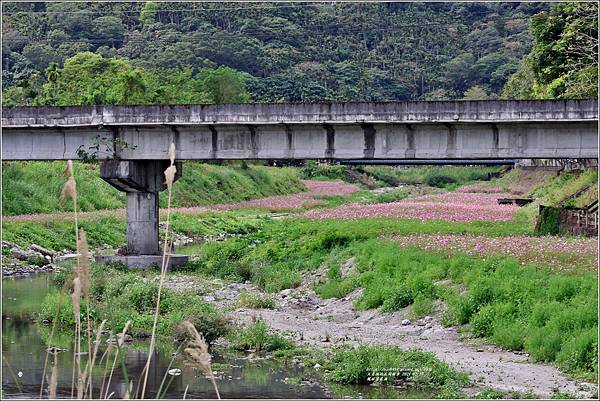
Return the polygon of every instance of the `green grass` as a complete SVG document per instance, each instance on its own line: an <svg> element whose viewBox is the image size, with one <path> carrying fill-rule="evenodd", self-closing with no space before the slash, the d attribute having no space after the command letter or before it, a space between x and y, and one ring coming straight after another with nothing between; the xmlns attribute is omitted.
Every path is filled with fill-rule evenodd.
<svg viewBox="0 0 600 401"><path fill-rule="evenodd" d="M270 219L263 215L241 211L226 211L228 212L190 214L176 213L171 214L171 228L176 232L195 237L222 234L247 234L257 230ZM63 220L57 219L49 222L35 222L31 221L17 222L2 221L3 239L26 248L35 243L50 250L75 249L74 221L70 220ZM85 230L91 248L98 248L106 244L116 248L126 243L126 223L124 217L109 216L80 219L78 224Z"/></svg>
<svg viewBox="0 0 600 401"><path fill-rule="evenodd" d="M256 352L269 352L292 349L294 347L293 343L289 340L276 333L271 332L266 322L260 319L246 327L235 329L229 335L229 339L234 350L245 351L252 350Z"/></svg>
<svg viewBox="0 0 600 401"><path fill-rule="evenodd" d="M59 197L67 177L63 174L66 164L65 162L46 162L31 161L27 162L2 162L2 209L3 215L10 215L40 213L49 213L72 210L71 202L60 202ZM124 207L125 194L118 191L99 177L99 164L88 164L75 162L74 167L78 193L78 206L80 210L86 211Z"/></svg>
<svg viewBox="0 0 600 401"><path fill-rule="evenodd" d="M589 170L579 173L562 173L558 176L552 178L543 184L538 186L528 194L540 200L542 204L550 206L558 206L561 202L565 201L565 206L584 207L593 200L597 200L598 188L598 172L594 170ZM572 199L566 199L579 191L588 187L590 188L579 196Z"/></svg>
<svg viewBox="0 0 600 401"><path fill-rule="evenodd" d="M2 222L3 235L3 239L14 243L23 247L27 247L34 243L51 250L76 249L74 221L56 219L52 221L42 223L38 222ZM92 248L101 246L107 244L115 247L122 245L126 242L126 224L123 218L109 216L86 220L79 220L79 226L86 231L88 242Z"/></svg>
<svg viewBox="0 0 600 401"><path fill-rule="evenodd" d="M220 166L193 162L184 162L182 178L173 185L173 207L197 206L254 199L274 195L282 195L306 190L295 168L275 168L252 165L245 168L233 165ZM3 183L2 193L3 215L11 215L41 213L52 213L72 210L71 202L60 202L59 197L66 179L63 173L65 162L48 162L30 161L28 162L4 162L2 175ZM121 208L125 206L125 194L115 189L99 177L99 163L88 163L74 162L74 167L78 193L78 206L81 211ZM166 195L161 192L160 199L161 208L166 206Z"/></svg>
<svg viewBox="0 0 600 401"><path fill-rule="evenodd" d="M297 169L291 168L277 168L252 165L245 168L233 166L222 166L192 162L184 162L183 167L183 177L173 185L173 207L200 206L221 203L229 203L260 198L275 195L282 195L304 191L306 188L299 177ZM166 197L161 197L161 207L166 207Z"/></svg>
<svg viewBox="0 0 600 401"><path fill-rule="evenodd" d="M319 221L300 218L281 221L275 220L265 224L259 231L240 238L235 238L222 242L205 244L200 252L199 259L186 265L188 269L200 271L211 275L240 281L251 280L266 290L273 292L296 286L300 283L302 271L316 269L335 250L345 248L352 243L391 234L436 233L471 233L495 236L530 233L531 227L523 222L487 222L453 223L442 221L430 221L426 222L394 219L331 220Z"/></svg>
<svg viewBox="0 0 600 401"><path fill-rule="evenodd" d="M107 319L107 328L120 333L128 320L132 321L130 334L137 337L146 337L151 334L158 287L156 279L157 273L152 271L134 272L93 264L92 269L92 285L90 291L90 315L96 322ZM210 343L224 334L229 330L229 324L225 317L197 295L192 292L176 292L167 288L162 289L160 315L156 332L163 337L176 335L178 325L185 320L191 321ZM51 293L45 297L39 316L40 319L55 320L56 304L62 296L61 308L58 318L61 328L66 329L74 325L73 311L70 296ZM55 276L56 284L61 285L71 272L66 270ZM85 310L83 302L81 307Z"/></svg>
<svg viewBox="0 0 600 401"><path fill-rule="evenodd" d="M341 347L334 349L334 355L325 367L330 370L326 378L336 383L349 384L370 384L373 380L386 384L392 384L396 381L413 386L437 389L444 388L458 388L468 385L467 375L456 372L447 365L438 359L431 353L413 350L403 351L396 347L362 345L355 348Z"/></svg>

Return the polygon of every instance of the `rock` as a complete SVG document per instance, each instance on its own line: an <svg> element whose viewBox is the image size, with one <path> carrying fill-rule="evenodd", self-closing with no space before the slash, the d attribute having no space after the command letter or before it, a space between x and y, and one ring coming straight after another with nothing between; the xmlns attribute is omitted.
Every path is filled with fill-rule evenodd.
<svg viewBox="0 0 600 401"><path fill-rule="evenodd" d="M429 316L425 316L422 320L426 322L427 323L429 323L433 321L433 317Z"/></svg>
<svg viewBox="0 0 600 401"><path fill-rule="evenodd" d="M286 297L290 295L292 293L292 289L285 289L281 291L280 294L282 297Z"/></svg>
<svg viewBox="0 0 600 401"><path fill-rule="evenodd" d="M42 247L36 244L32 244L30 247L31 250L41 254L42 255L46 257L46 256L50 258L49 260L52 260L54 256L54 252L45 248Z"/></svg>
<svg viewBox="0 0 600 401"><path fill-rule="evenodd" d="M314 365L313 368L318 370L319 369L321 368L321 365L317 363L317 364Z"/></svg>
<svg viewBox="0 0 600 401"><path fill-rule="evenodd" d="M404 319L401 321L401 325L404 326L406 326L411 324L411 321L408 319Z"/></svg>
<svg viewBox="0 0 600 401"><path fill-rule="evenodd" d="M57 258L59 260L66 260L75 258L79 257L79 254L77 253L67 253L62 255Z"/></svg>
<svg viewBox="0 0 600 401"><path fill-rule="evenodd" d="M342 265L340 270L340 274L342 278L346 277L354 272L355 261L355 257L351 257L351 258L345 261Z"/></svg>
<svg viewBox="0 0 600 401"><path fill-rule="evenodd" d="M309 294L306 299L307 301L314 304L318 304L320 303L320 299L316 294L312 293L313 294Z"/></svg>
<svg viewBox="0 0 600 401"><path fill-rule="evenodd" d="M205 296L203 297L204 301L209 302L213 302L215 301L215 297L211 296Z"/></svg>

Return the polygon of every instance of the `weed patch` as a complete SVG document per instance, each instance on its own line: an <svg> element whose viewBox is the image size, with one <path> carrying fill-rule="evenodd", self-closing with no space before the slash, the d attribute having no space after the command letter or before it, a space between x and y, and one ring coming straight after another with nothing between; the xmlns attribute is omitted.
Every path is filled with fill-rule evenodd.
<svg viewBox="0 0 600 401"><path fill-rule="evenodd" d="M137 337L147 337L151 332L158 285L154 280L155 272L125 272L93 264L92 269L92 286L90 290L90 317L96 321L107 320L107 326L116 332L120 332L128 321L132 321L130 333ZM227 332L229 328L227 320L210 305L192 293L180 293L163 288L161 296L160 318L158 322L157 333L162 336L169 336L175 333L176 328L183 320L190 320L210 343ZM72 326L74 322L72 304L69 296L63 294L58 323L64 327ZM56 305L62 295L52 292L45 298L40 315L41 319L53 320L56 310ZM61 284L69 273L65 271L56 277L56 284ZM83 312L86 305L81 305Z"/></svg>
<svg viewBox="0 0 600 401"><path fill-rule="evenodd" d="M276 333L272 333L264 320L257 320L257 321L246 327L245 328L237 329L228 336L234 349L243 351L252 350L259 352L268 352L284 350L293 348L293 343L289 340Z"/></svg>
<svg viewBox="0 0 600 401"><path fill-rule="evenodd" d="M334 355L326 367L330 370L326 377L333 382L345 384L370 384L374 382L433 388L451 387L458 388L466 385L468 381L467 375L456 372L447 365L436 358L432 353L417 351L403 351L396 347L374 346L361 345L356 348L342 347L334 349Z"/></svg>

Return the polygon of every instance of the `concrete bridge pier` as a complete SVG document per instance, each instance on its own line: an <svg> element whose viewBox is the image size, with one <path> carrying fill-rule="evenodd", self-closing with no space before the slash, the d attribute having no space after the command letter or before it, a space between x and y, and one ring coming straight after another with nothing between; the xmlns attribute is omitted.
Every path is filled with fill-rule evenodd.
<svg viewBox="0 0 600 401"><path fill-rule="evenodd" d="M162 251L159 245L159 192L166 189L164 171L169 165L169 161L157 160L123 161L118 160L105 160L100 163L100 174L103 179L119 190L127 193L127 204L126 208L127 222L127 245L123 255L109 256L97 256L95 261L104 262L121 262L131 268L147 268L151 266L161 266L162 260ZM174 267L188 261L188 256L170 254L168 268ZM177 173L175 180L181 177L181 162L177 162Z"/></svg>

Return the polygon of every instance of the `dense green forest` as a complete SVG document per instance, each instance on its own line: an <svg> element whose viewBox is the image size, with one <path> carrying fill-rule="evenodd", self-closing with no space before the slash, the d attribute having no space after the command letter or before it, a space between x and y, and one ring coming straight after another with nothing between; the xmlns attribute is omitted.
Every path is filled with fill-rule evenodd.
<svg viewBox="0 0 600 401"><path fill-rule="evenodd" d="M37 105L261 102L362 101L511 98L578 97L595 97L597 42L597 3L411 3L197 3L130 2L46 3L8 3L3 6L2 72L4 105Z"/></svg>

